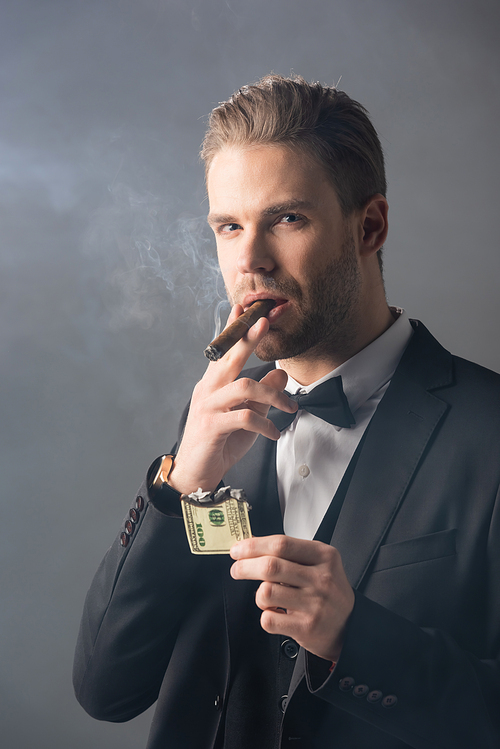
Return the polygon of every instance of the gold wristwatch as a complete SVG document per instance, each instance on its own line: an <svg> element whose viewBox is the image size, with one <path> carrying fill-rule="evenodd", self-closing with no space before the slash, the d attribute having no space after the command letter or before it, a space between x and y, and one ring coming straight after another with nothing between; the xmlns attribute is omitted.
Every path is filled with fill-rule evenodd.
<svg viewBox="0 0 500 749"><path fill-rule="evenodd" d="M148 471L146 480L148 489L150 493L150 498L155 507L166 515L180 517L182 514L180 504L181 491L180 493L168 483L169 476L173 469L175 456L170 454L160 456L153 462Z"/></svg>
<svg viewBox="0 0 500 749"><path fill-rule="evenodd" d="M175 456L170 454L158 457L153 463L148 471L147 481L148 489L161 489L165 483L170 486L168 482L168 479L173 469ZM169 487L174 491L173 487Z"/></svg>

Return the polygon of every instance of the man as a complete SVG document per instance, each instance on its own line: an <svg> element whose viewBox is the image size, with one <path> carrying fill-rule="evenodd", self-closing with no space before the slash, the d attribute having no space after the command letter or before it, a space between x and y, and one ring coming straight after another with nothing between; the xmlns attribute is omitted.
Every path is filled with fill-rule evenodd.
<svg viewBox="0 0 500 749"><path fill-rule="evenodd" d="M498 649L500 644L500 514L499 509L500 377L446 352L421 324L386 304L379 256L388 231L383 158L378 138L363 108L341 92L297 79L268 76L254 86L245 87L213 111L202 153L205 160L210 212L222 272L233 306L229 323L256 299L273 299L277 305L198 382L173 455L154 462L121 534L102 563L87 598L75 663L75 689L81 704L96 718L119 721L134 717L158 699L148 747L232 748L302 747L455 749L500 746ZM253 508L250 515L254 536L233 546L230 558L191 556L179 510L179 495L198 489L213 492L222 482L245 490ZM326 391L330 394L318 409L296 395ZM269 364L241 374L252 351ZM164 481L153 481L162 466Z"/></svg>

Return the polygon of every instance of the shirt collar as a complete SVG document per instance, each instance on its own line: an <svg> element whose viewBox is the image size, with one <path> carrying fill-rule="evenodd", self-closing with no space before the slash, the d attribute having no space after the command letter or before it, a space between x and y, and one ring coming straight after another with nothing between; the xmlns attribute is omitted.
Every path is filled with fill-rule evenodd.
<svg viewBox="0 0 500 749"><path fill-rule="evenodd" d="M359 352L341 365L312 384L305 386L301 385L289 375L286 388L289 393L294 394L298 392L308 393L315 387L333 377L341 375L343 388L353 415L367 401L385 385L390 381L413 332L407 313L402 308L390 307L391 311L398 316L394 323L380 336ZM279 362L276 363L277 368L281 368Z"/></svg>

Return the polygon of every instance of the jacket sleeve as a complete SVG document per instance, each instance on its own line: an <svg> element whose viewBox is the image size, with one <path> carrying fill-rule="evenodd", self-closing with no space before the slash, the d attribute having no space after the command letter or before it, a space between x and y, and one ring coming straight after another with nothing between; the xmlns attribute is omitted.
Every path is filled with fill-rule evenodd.
<svg viewBox="0 0 500 749"><path fill-rule="evenodd" d="M181 517L172 506L171 499L157 492L153 496L148 489L149 472L133 501L134 521L129 510L120 532L99 566L85 600L73 665L73 683L76 697L84 709L96 719L118 722L128 721L143 712L156 701L177 638L177 634L184 615L192 600L193 590L201 582L197 576L201 571L196 559L190 554ZM178 439L172 450L174 455L182 436L189 409L189 402L183 411L178 431Z"/></svg>
<svg viewBox="0 0 500 749"><path fill-rule="evenodd" d="M484 749L497 749L500 745L500 535L500 504L497 496L485 558L487 600L484 609L478 613L476 632L482 645L471 645L471 651L463 648L446 632L428 627L422 627L391 611L357 592L355 606L350 619L342 652L336 667L331 674L319 671L316 657L306 654L306 680L309 691L339 708L371 724L417 749L469 749L475 745Z"/></svg>
<svg viewBox="0 0 500 749"><path fill-rule="evenodd" d="M182 519L162 513L152 502L145 483L139 490L134 505L137 519L131 535L127 534L126 546L122 546L120 533L106 555L96 574L86 598L75 655L73 678L76 697L86 711L95 718L119 722L129 720L145 710L156 700L176 639L179 627L197 585L201 584L197 559L189 552Z"/></svg>

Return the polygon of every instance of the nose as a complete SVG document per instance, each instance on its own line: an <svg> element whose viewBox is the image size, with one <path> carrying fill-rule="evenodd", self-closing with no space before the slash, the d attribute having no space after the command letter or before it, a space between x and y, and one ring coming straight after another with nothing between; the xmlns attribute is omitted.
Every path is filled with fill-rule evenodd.
<svg viewBox="0 0 500 749"><path fill-rule="evenodd" d="M275 261L273 257L271 249L265 239L261 232L253 231L247 229L241 238L238 244L238 254L236 262L236 267L239 273L243 274L254 273L270 273L275 267Z"/></svg>

